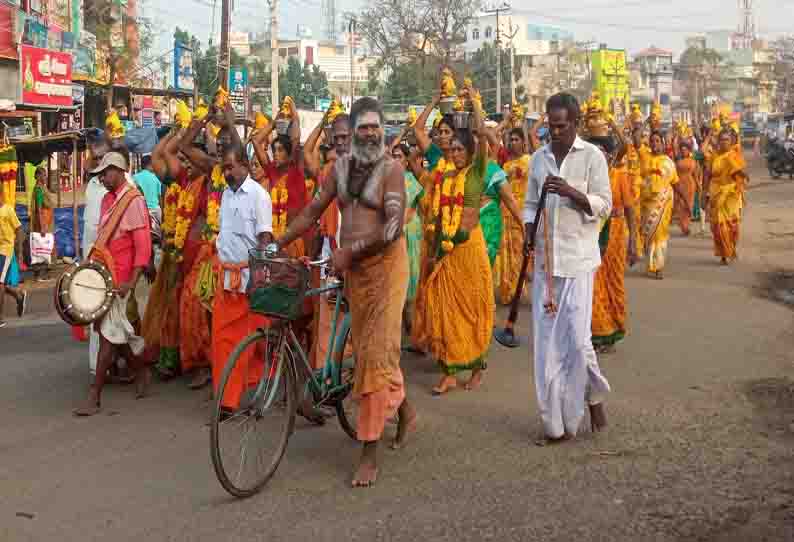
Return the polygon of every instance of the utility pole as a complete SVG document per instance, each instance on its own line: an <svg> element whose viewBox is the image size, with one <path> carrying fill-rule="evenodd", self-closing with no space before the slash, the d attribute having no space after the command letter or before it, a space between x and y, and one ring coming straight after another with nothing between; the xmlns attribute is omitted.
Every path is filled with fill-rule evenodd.
<svg viewBox="0 0 794 542"><path fill-rule="evenodd" d="M354 65L354 37L353 37L356 27L356 18L351 17L348 24L348 32L350 52L350 90L351 100L350 105L351 109L355 99Z"/></svg>
<svg viewBox="0 0 794 542"><path fill-rule="evenodd" d="M221 29L221 39L219 55L220 59L218 73L219 85L228 91L228 84L230 64L230 56L229 33L231 21L231 0L222 0Z"/></svg>
<svg viewBox="0 0 794 542"><path fill-rule="evenodd" d="M509 32L508 36L509 40L510 62L510 80L511 100L511 104L516 103L515 80L515 52L514 39L518 32L518 26L514 29L512 24L512 20L509 20Z"/></svg>
<svg viewBox="0 0 794 542"><path fill-rule="evenodd" d="M502 43L500 39L501 36L499 32L499 13L506 11L510 11L510 4L503 2L501 4L495 7L483 11L486 13L496 13L496 112L498 113L502 111Z"/></svg>
<svg viewBox="0 0 794 542"><path fill-rule="evenodd" d="M271 17L270 27L271 37L271 100L272 118L275 119L278 113L279 107L279 79L278 28L278 0L268 0L270 5Z"/></svg>

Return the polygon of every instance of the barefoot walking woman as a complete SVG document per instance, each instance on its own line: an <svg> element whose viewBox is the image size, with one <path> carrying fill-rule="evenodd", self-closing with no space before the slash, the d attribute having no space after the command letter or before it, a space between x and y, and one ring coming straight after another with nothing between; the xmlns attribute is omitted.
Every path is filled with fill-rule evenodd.
<svg viewBox="0 0 794 542"><path fill-rule="evenodd" d="M487 162L487 139L481 128L478 146L468 130L455 131L449 141L449 164L452 169L423 175L426 194L423 201L426 253L417 297L413 333L413 343L437 359L443 373L440 382L433 390L435 394L443 394L457 385L456 374L465 371L473 371L466 387L471 388L478 386L486 365L486 357L491 338L495 306L491 270L479 215L480 201L483 194ZM482 113L474 99L474 126L482 127Z"/></svg>

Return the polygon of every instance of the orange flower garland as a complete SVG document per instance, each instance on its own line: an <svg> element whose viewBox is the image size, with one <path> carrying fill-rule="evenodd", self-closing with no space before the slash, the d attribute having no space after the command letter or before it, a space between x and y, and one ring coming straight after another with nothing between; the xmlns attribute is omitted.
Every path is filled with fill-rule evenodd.
<svg viewBox="0 0 794 542"><path fill-rule="evenodd" d="M219 220L219 214L222 195L226 188L227 184L220 165L215 165L211 175L211 187L207 198L206 223L203 232L203 238L207 241L214 241L217 236L220 227Z"/></svg>
<svg viewBox="0 0 794 542"><path fill-rule="evenodd" d="M289 193L286 184L286 175L280 178L275 184L271 192L273 220L273 236L277 239L281 237L287 231L287 205L289 197Z"/></svg>

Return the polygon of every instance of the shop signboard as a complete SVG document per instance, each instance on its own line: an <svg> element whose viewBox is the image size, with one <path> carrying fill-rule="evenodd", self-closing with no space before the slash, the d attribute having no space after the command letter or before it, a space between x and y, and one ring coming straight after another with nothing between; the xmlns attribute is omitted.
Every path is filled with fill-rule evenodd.
<svg viewBox="0 0 794 542"><path fill-rule="evenodd" d="M245 119L248 115L248 72L246 68L231 68L229 72L229 99L238 119Z"/></svg>
<svg viewBox="0 0 794 542"><path fill-rule="evenodd" d="M71 107L73 103L72 68L72 56L66 53L24 45L20 45L20 72L21 100L23 104L59 107Z"/></svg>
<svg viewBox="0 0 794 542"><path fill-rule="evenodd" d="M174 89L181 90L192 91L194 87L193 60L193 50L178 42L174 46Z"/></svg>

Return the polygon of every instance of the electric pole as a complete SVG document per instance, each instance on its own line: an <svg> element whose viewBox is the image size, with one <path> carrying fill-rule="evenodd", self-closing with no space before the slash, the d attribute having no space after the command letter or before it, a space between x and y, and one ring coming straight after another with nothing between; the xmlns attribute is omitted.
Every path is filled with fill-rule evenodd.
<svg viewBox="0 0 794 542"><path fill-rule="evenodd" d="M511 104L516 103L515 78L515 52L514 39L518 32L518 27L513 28L512 21L513 20L509 19L509 31L508 36L509 40L510 62L510 76Z"/></svg>
<svg viewBox="0 0 794 542"><path fill-rule="evenodd" d="M510 11L510 5L504 2L502 4L492 8L484 10L484 12L489 14L494 13L496 14L496 39L495 44L497 61L496 84L496 108L497 112L501 112L501 52L500 29L500 20L499 22L500 12Z"/></svg>
<svg viewBox="0 0 794 542"><path fill-rule="evenodd" d="M221 29L221 39L219 55L219 66L218 73L219 85L228 91L228 86L230 63L229 33L231 21L231 0L222 0Z"/></svg>
<svg viewBox="0 0 794 542"><path fill-rule="evenodd" d="M355 100L354 63L354 34L356 27L356 18L351 17L348 24L348 30L350 53L350 88L351 100L350 105L351 109Z"/></svg>
<svg viewBox="0 0 794 542"><path fill-rule="evenodd" d="M279 107L279 65L278 42L278 0L268 0L270 5L271 17L270 27L271 37L271 100L272 118L275 119L278 113Z"/></svg>

